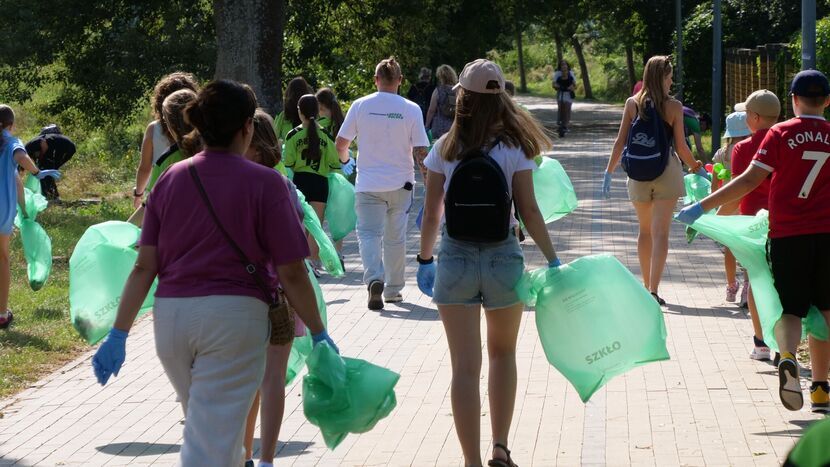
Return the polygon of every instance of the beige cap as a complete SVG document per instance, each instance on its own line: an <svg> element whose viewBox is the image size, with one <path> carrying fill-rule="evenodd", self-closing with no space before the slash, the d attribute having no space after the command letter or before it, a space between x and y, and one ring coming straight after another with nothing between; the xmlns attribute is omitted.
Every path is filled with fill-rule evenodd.
<svg viewBox="0 0 830 467"><path fill-rule="evenodd" d="M466 90L478 93L501 94L505 88L505 79L501 69L497 64L485 59L478 59L474 61L466 64L461 73L458 84L454 85L454 90L460 86Z"/></svg>
<svg viewBox="0 0 830 467"><path fill-rule="evenodd" d="M754 92L748 96L745 102L736 104L734 108L736 112L741 112L750 111L766 117L778 117L780 113L781 107L779 99L775 94L768 90L763 89Z"/></svg>

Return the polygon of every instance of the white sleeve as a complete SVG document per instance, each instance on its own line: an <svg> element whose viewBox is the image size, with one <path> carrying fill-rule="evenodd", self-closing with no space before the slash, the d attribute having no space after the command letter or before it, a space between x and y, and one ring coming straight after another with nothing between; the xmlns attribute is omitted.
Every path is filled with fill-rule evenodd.
<svg viewBox="0 0 830 467"><path fill-rule="evenodd" d="M408 118L410 121L410 142L413 147L429 147L430 143L425 129L421 111L417 104L412 103L411 105L408 105Z"/></svg>
<svg viewBox="0 0 830 467"><path fill-rule="evenodd" d="M438 152L440 150L441 142L440 140L435 143L424 161L424 164L428 170L434 172L443 174L444 160L440 156Z"/></svg>
<svg viewBox="0 0 830 467"><path fill-rule="evenodd" d="M338 132L337 137L340 137L350 141L354 140L357 135L357 122L358 118L360 101L355 101L348 110L344 120Z"/></svg>

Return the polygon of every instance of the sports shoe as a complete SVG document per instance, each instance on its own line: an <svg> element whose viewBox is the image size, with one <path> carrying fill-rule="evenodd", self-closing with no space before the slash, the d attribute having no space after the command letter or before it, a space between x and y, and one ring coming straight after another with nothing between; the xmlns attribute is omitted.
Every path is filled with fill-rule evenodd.
<svg viewBox="0 0 830 467"><path fill-rule="evenodd" d="M734 282L726 287L726 302L735 302L739 288L738 282Z"/></svg>
<svg viewBox="0 0 830 467"><path fill-rule="evenodd" d="M780 354L779 352L775 352L773 359L773 362L772 362L775 367L777 367L780 362Z"/></svg>
<svg viewBox="0 0 830 467"><path fill-rule="evenodd" d="M797 411L803 407L803 395L801 389L799 378L799 370L797 361L794 355L788 352L782 352L780 361L778 365L779 381L779 396L782 403L788 410Z"/></svg>
<svg viewBox="0 0 830 467"><path fill-rule="evenodd" d="M11 310L7 310L6 315L5 317L0 317L0 329L7 329L11 324L14 318L14 316Z"/></svg>
<svg viewBox="0 0 830 467"><path fill-rule="evenodd" d="M811 397L811 402L812 412L817 413L830 413L830 384L826 382L813 382L810 389Z"/></svg>
<svg viewBox="0 0 830 467"><path fill-rule="evenodd" d="M754 348L749 357L754 360L765 361L770 360L771 351L764 341L753 336L753 340Z"/></svg>
<svg viewBox="0 0 830 467"><path fill-rule="evenodd" d="M249 459L245 461L244 466L245 467L255 467L255 463L254 463L253 459Z"/></svg>
<svg viewBox="0 0 830 467"><path fill-rule="evenodd" d="M383 297L382 295L384 287L383 281L375 280L371 281L368 287L369 296L367 305L370 310L379 310L383 309L384 305Z"/></svg>
<svg viewBox="0 0 830 467"><path fill-rule="evenodd" d="M395 293L397 294L388 297L384 297L383 299L385 303L399 303L403 301L402 295L399 293Z"/></svg>

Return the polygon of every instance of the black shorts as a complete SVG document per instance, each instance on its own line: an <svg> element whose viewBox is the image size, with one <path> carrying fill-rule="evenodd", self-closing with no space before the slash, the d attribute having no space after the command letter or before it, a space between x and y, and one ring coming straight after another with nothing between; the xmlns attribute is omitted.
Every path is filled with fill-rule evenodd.
<svg viewBox="0 0 830 467"><path fill-rule="evenodd" d="M771 268L775 286L783 306L783 313L804 318L812 305L823 311L830 310L830 233L823 233L768 239L768 258Z"/></svg>
<svg viewBox="0 0 830 467"><path fill-rule="evenodd" d="M303 193L307 202L315 202L326 203L329 195L328 182L328 178L318 174L307 172L295 172L293 181L298 190Z"/></svg>

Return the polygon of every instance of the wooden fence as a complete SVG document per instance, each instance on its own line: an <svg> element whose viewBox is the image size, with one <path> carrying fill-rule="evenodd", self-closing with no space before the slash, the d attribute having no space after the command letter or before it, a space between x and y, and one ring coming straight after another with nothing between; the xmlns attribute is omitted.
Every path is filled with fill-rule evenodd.
<svg viewBox="0 0 830 467"><path fill-rule="evenodd" d="M764 44L753 49L733 48L725 50L725 70L724 90L727 106L731 112L734 103L743 102L749 94L756 90L767 89L775 93L781 101L782 107L781 119L792 117L791 101L788 96L791 79L798 70L795 64L788 44Z"/></svg>

